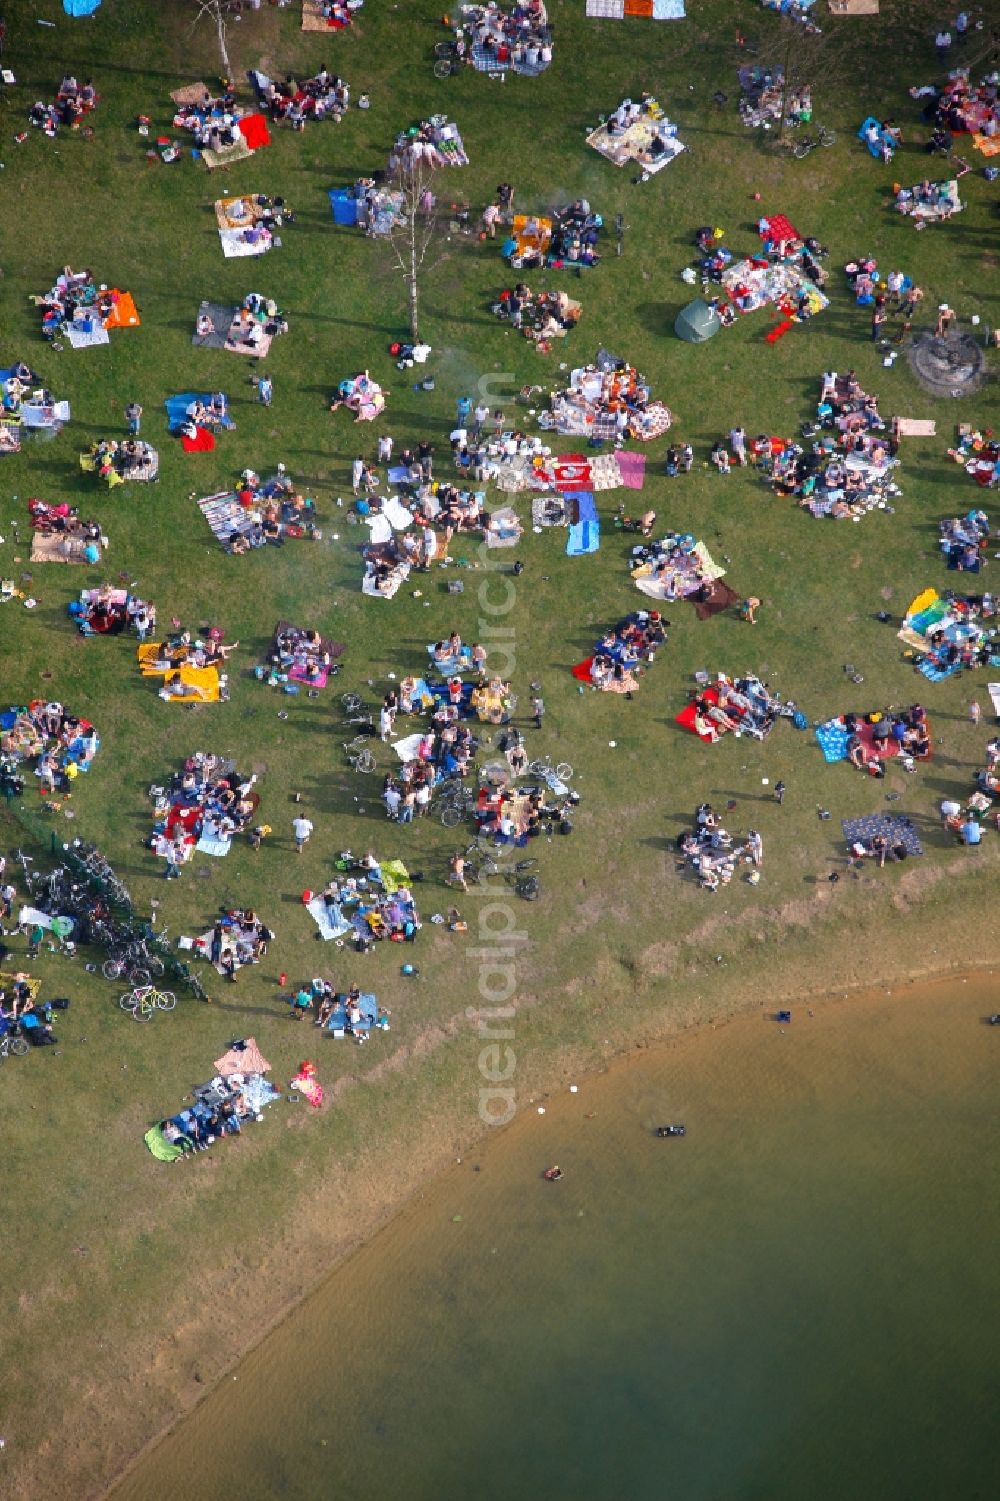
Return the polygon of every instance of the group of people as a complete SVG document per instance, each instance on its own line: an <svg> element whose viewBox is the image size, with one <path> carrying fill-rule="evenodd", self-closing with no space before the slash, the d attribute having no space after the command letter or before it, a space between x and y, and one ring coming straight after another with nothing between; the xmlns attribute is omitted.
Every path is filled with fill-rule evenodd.
<svg viewBox="0 0 1000 1501"><path fill-rule="evenodd" d="M977 769L974 778L975 789L963 803L951 797L941 802L941 814L946 828L953 832L965 845L976 846L981 842L983 828L990 819L995 829L1000 829L1000 737L995 735L986 743L984 765Z"/></svg>
<svg viewBox="0 0 1000 1501"><path fill-rule="evenodd" d="M640 610L629 614L614 627L605 632L596 643L589 669L589 676L592 686L601 691L619 691L627 684L629 693L637 671L643 664L652 666L657 649L667 641L666 630L670 623L664 620L660 612Z"/></svg>
<svg viewBox="0 0 1000 1501"><path fill-rule="evenodd" d="M487 69L500 71L506 67L532 75L542 72L553 60L552 39L544 0L523 0L507 12L494 0L487 0L486 4L463 5L461 10L463 32L472 50L469 59L473 64Z"/></svg>
<svg viewBox="0 0 1000 1501"><path fill-rule="evenodd" d="M649 383L639 371L625 361L609 357L596 364L572 371L569 386L551 395L551 414L542 414L538 424L544 428L554 427L560 433L615 442L620 447L629 436L643 442L669 427L670 417L662 403L654 401Z"/></svg>
<svg viewBox="0 0 1000 1501"><path fill-rule="evenodd" d="M275 936L253 908L223 908L206 938L196 940L196 946L227 981L235 983L237 970L258 963L267 954L268 946Z"/></svg>
<svg viewBox="0 0 1000 1501"><path fill-rule="evenodd" d="M551 339L564 336L578 322L581 311L580 304L571 299L565 291L543 291L535 293L522 281L512 289L503 290L493 308L495 315L503 321L507 321L528 339L540 346L547 345Z"/></svg>
<svg viewBox="0 0 1000 1501"><path fill-rule="evenodd" d="M365 953L377 942L414 942L422 924L409 881L409 872L396 861L387 863L379 860L372 850L357 858L345 851L336 862L341 872L332 878L318 895L325 920L334 931L352 932L356 951Z"/></svg>
<svg viewBox="0 0 1000 1501"><path fill-rule="evenodd" d="M886 751L890 753L912 761L928 758L931 750L930 733L926 712L921 704L913 704L904 710L895 712L875 710L861 716L849 711L842 717L847 736L847 759L858 769L878 778L885 775Z"/></svg>
<svg viewBox="0 0 1000 1501"><path fill-rule="evenodd" d="M81 86L72 74L68 73L62 79L54 102L49 103L39 100L32 105L28 117L31 126L40 129L49 137L54 137L60 125L73 129L78 129L86 115L96 109L99 98L92 79L87 78Z"/></svg>
<svg viewBox="0 0 1000 1501"><path fill-rule="evenodd" d="M261 100L267 107L273 119L284 122L298 130L304 130L307 121L329 118L338 123L348 111L350 102L350 89L345 80L330 73L324 64L314 76L300 83L290 74L282 81L268 79L264 82L251 75L258 87Z"/></svg>
<svg viewBox="0 0 1000 1501"><path fill-rule="evenodd" d="M689 869L694 873L701 887L713 893L729 885L741 860L749 865L748 879L752 885L758 883L763 860L763 841L759 832L750 829L743 840L736 839L724 828L721 816L707 803L702 803L696 811L694 828L682 832L677 839L677 849L684 859L681 869Z"/></svg>
<svg viewBox="0 0 1000 1501"><path fill-rule="evenodd" d="M42 794L68 791L77 775L88 770L100 747L100 741L95 727L89 720L72 714L60 702L37 699L24 706L13 706L0 713L0 753L11 766L23 761L33 761Z"/></svg>
<svg viewBox="0 0 1000 1501"><path fill-rule="evenodd" d="M991 535L991 525L987 513L979 509L972 509L963 516L944 520L939 523L940 546L950 568L959 571L977 573L989 562L988 553Z"/></svg>
<svg viewBox="0 0 1000 1501"><path fill-rule="evenodd" d="M66 610L82 635L119 635L129 629L133 630L140 643L144 642L156 626L156 606L152 602L144 601L126 589L106 583L99 588L83 590L79 601L71 601Z"/></svg>
<svg viewBox="0 0 1000 1501"><path fill-rule="evenodd" d="M67 264L47 293L33 298L34 304L41 309L43 335L51 341L66 324L79 323L89 317L95 317L104 323L113 312L116 298L115 290L97 282L93 272L88 269L75 273Z"/></svg>
<svg viewBox="0 0 1000 1501"><path fill-rule="evenodd" d="M333 664L333 656L329 644L316 629L285 625L279 627L275 632L262 673L271 685L293 679L309 685L323 686Z"/></svg>
<svg viewBox="0 0 1000 1501"><path fill-rule="evenodd" d="M446 121L443 116L435 116L431 119L423 119L397 135L388 157L388 176L393 177L415 173L423 167L432 169L468 165L468 159L456 126Z"/></svg>
<svg viewBox="0 0 1000 1501"><path fill-rule="evenodd" d="M761 741L768 735L779 717L792 717L796 711L793 700L783 701L769 689L768 684L755 675L732 679L721 673L694 695L690 727L701 738L714 744L724 733L732 733L737 737L745 734Z"/></svg>
<svg viewBox="0 0 1000 1501"><path fill-rule="evenodd" d="M260 797L255 789L256 775L240 777L233 762L210 753L197 752L186 761L183 770L173 775L167 789L154 789L154 829L150 841L152 850L167 862L166 877L170 879L180 876L180 866L188 861L196 844L201 840L229 840L234 834L246 833L253 848L258 848L269 829L255 822Z"/></svg>
<svg viewBox="0 0 1000 1501"><path fill-rule="evenodd" d="M769 444L769 452L759 460L777 494L792 497L815 517L860 519L877 508L892 514L892 501L900 493L892 475L897 466L898 433L888 432L878 410L877 398L863 390L853 369L843 374L833 371L824 372L815 419L802 430L811 447L805 449L798 443Z"/></svg>
<svg viewBox="0 0 1000 1501"><path fill-rule="evenodd" d="M152 446L137 436L124 439L100 439L90 445L81 456L81 468L96 475L110 487L133 480L150 481L158 476L158 454Z"/></svg>

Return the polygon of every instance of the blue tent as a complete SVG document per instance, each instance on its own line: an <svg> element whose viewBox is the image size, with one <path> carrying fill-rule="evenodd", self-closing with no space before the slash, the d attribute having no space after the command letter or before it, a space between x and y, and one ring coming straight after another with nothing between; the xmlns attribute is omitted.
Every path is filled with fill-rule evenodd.
<svg viewBox="0 0 1000 1501"><path fill-rule="evenodd" d="M94 13L101 3L101 0L63 0L64 12L71 17L85 17Z"/></svg>

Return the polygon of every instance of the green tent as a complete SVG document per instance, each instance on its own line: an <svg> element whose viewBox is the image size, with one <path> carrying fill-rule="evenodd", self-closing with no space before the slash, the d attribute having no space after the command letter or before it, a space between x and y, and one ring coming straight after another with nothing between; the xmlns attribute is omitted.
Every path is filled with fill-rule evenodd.
<svg viewBox="0 0 1000 1501"><path fill-rule="evenodd" d="M695 343L705 342L716 334L722 326L721 322L716 312L702 298L696 298L679 313L675 321L674 328L676 334L685 341Z"/></svg>

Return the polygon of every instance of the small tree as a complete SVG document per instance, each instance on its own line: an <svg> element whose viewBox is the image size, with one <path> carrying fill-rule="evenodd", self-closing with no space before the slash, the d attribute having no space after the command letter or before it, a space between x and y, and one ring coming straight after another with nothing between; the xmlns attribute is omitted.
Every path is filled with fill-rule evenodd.
<svg viewBox="0 0 1000 1501"><path fill-rule="evenodd" d="M406 286L410 335L414 343L419 341L420 288L423 278L443 262L447 254L441 242L437 206L432 187L432 172L421 160L411 166L397 165L390 178L393 189L403 195L403 207L387 237L392 259Z"/></svg>
<svg viewBox="0 0 1000 1501"><path fill-rule="evenodd" d="M203 18L207 17L215 25L223 70L227 81L232 80L232 70L228 52L227 39L227 30L229 18L238 7L233 0L193 0L198 9L190 28L192 32Z"/></svg>

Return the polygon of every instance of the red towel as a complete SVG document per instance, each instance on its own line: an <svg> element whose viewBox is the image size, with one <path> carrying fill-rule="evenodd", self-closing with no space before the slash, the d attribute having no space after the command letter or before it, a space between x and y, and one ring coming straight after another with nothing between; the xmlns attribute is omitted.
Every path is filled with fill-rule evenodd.
<svg viewBox="0 0 1000 1501"><path fill-rule="evenodd" d="M589 489L591 484L591 470L589 461L583 455L569 454L560 456L552 462L552 471L557 489L561 492L570 492Z"/></svg>
<svg viewBox="0 0 1000 1501"><path fill-rule="evenodd" d="M181 439L183 450L188 453L213 451L215 444L215 439L212 432L200 426L197 430L197 436L193 439L183 435Z"/></svg>
<svg viewBox="0 0 1000 1501"><path fill-rule="evenodd" d="M591 674L590 670L593 662L593 657L589 657L572 668L572 674L575 678L584 683L591 683Z"/></svg>
<svg viewBox="0 0 1000 1501"><path fill-rule="evenodd" d="M259 112L243 117L238 123L238 127L248 147L252 150L269 145L271 141L265 116Z"/></svg>
<svg viewBox="0 0 1000 1501"><path fill-rule="evenodd" d="M768 238L776 240L788 240L801 238L786 216L780 214L771 216L765 221L769 230Z"/></svg>
<svg viewBox="0 0 1000 1501"><path fill-rule="evenodd" d="M785 318L771 329L765 336L766 342L773 345L789 331L794 325L793 320Z"/></svg>

